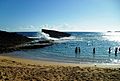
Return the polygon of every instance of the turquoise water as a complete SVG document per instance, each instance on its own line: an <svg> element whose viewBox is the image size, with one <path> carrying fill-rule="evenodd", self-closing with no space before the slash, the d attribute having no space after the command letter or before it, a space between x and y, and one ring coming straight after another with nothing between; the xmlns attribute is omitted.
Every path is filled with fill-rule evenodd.
<svg viewBox="0 0 120 81"><path fill-rule="evenodd" d="M34 49L27 50L17 51L10 53L8 53L8 55L17 57L24 58L40 60L44 60L55 61L61 62L78 63L115 63L119 64L120 62L120 53L118 49L117 54L116 56L115 53L115 49L117 46L119 50L120 42L120 33L118 32L67 32L73 35L70 37L59 39L55 40L55 44L52 45L44 48ZM29 37L36 37L43 38L39 32L27 32L25 33L20 33L18 34L23 34L28 36ZM81 50L80 53L75 54L75 49L76 47L80 47ZM109 47L111 47L111 52L109 55L108 49L109 51ZM93 54L93 48L95 48L95 54Z"/></svg>

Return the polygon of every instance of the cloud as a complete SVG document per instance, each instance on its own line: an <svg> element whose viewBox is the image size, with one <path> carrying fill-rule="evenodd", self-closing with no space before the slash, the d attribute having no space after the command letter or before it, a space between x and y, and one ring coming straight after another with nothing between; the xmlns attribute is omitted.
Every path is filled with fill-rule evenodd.
<svg viewBox="0 0 120 81"><path fill-rule="evenodd" d="M44 29L42 28L47 29L48 29L60 31L71 31L75 29L77 27L72 26L74 25L64 24L52 25L44 24L46 25L43 25L39 28Z"/></svg>
<svg viewBox="0 0 120 81"><path fill-rule="evenodd" d="M18 27L18 30L21 31L40 31L40 27L32 25L28 26L22 26Z"/></svg>
<svg viewBox="0 0 120 81"><path fill-rule="evenodd" d="M109 25L105 26L107 25L103 26L99 25L101 26L92 25L89 25L85 24L87 25L83 24L84 25L80 24L69 24L66 23L62 24L52 25L46 24L38 26L31 25L29 26L23 26L18 28L18 31L37 31L41 32L41 29L47 29L61 31L103 31L103 27L105 32L107 30L113 29L112 28L109 29L109 27L112 27L112 26L107 26ZM113 26L113 28L114 29L117 28L118 30L119 26Z"/></svg>
<svg viewBox="0 0 120 81"><path fill-rule="evenodd" d="M75 29L76 27L73 26L68 24L61 24L53 25L43 24L45 25L36 26L32 25L28 26L22 26L18 27L18 30L21 31L41 31L41 29L47 29L61 31L70 31Z"/></svg>
<svg viewBox="0 0 120 81"><path fill-rule="evenodd" d="M5 31L11 30L10 29L10 28L6 26L7 27L3 26L0 26L0 30Z"/></svg>

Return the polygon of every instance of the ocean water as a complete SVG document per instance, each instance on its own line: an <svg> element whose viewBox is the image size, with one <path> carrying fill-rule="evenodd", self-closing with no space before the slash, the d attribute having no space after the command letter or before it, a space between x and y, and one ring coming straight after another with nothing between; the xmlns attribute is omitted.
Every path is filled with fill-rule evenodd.
<svg viewBox="0 0 120 81"><path fill-rule="evenodd" d="M120 53L119 49L120 45L120 32L67 32L69 33L73 36L69 37L67 37L59 39L55 39L55 43L52 45L47 47L35 49L24 50L20 51L15 51L11 53L9 53L6 55L17 57L30 59L41 60L55 61L59 62L74 63L108 63L119 64L120 62ZM18 33L32 38L39 38L39 40L44 39L42 38L46 38L50 37L48 35L46 36L43 35L39 32L20 32ZM76 47L80 47L80 53L75 53L75 49ZM118 48L116 56L115 54L115 48ZM109 47L111 47L111 52L109 55ZM93 54L93 48L95 48L95 54Z"/></svg>

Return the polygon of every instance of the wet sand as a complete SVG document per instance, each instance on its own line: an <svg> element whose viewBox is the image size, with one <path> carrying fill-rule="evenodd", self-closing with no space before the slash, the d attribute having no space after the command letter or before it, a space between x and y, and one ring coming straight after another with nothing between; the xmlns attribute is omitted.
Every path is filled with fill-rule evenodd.
<svg viewBox="0 0 120 81"><path fill-rule="evenodd" d="M26 59L16 58L5 56L0 56L0 81L120 81L120 65L118 64L78 64L66 63L50 62L46 61L30 60Z"/></svg>

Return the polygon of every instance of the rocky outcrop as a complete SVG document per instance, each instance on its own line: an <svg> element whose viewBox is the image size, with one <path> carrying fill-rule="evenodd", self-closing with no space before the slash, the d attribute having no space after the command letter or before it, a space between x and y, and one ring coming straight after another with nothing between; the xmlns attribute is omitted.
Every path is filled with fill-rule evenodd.
<svg viewBox="0 0 120 81"><path fill-rule="evenodd" d="M3 31L0 31L0 53L10 52L18 50L28 49L32 49L41 48L52 45L54 41L50 40L36 41L38 42L34 41L34 39L27 38L27 37L16 33L12 33Z"/></svg>
<svg viewBox="0 0 120 81"><path fill-rule="evenodd" d="M42 29L42 33L43 32L47 34L49 34L50 37L57 38L67 37L71 36L69 33L61 32L53 30Z"/></svg>
<svg viewBox="0 0 120 81"><path fill-rule="evenodd" d="M13 46L27 42L31 41L32 40L24 36L20 35L16 33L11 33L3 31L0 31L0 46L6 46L4 47L8 46L7 47Z"/></svg>
<svg viewBox="0 0 120 81"><path fill-rule="evenodd" d="M12 33L3 31L0 31L0 52L6 52L11 50L15 50L17 48L14 48L15 46L21 44L32 41L32 40L24 36L20 35L16 33Z"/></svg>

